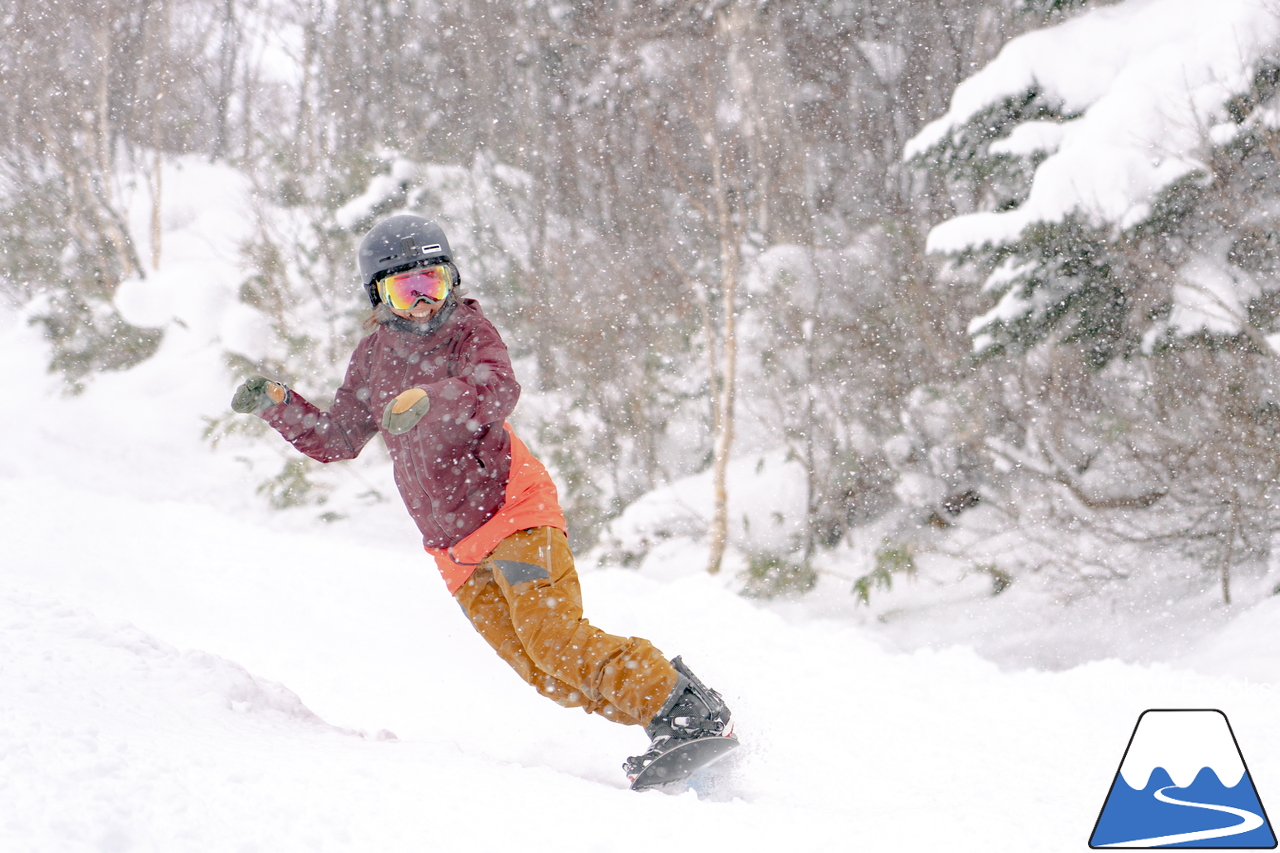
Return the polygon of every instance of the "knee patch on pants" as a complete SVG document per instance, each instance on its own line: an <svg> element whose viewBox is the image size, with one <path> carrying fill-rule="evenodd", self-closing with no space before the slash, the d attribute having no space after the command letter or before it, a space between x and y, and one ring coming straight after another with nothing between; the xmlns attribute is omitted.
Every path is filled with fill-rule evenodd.
<svg viewBox="0 0 1280 853"><path fill-rule="evenodd" d="M550 578L550 572L543 565L512 560L493 560L496 570L498 570L509 587L525 582Z"/></svg>

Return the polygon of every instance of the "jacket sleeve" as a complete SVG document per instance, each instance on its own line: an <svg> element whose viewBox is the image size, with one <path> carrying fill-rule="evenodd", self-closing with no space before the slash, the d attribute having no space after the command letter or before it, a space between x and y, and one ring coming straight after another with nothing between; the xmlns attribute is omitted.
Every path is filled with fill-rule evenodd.
<svg viewBox="0 0 1280 853"><path fill-rule="evenodd" d="M455 376L424 386L430 398L430 409L424 417L422 425L441 434L463 438L473 435L488 425L501 424L514 410L520 391L505 344L494 327L486 320L477 324L473 331L462 341L456 354L459 364Z"/></svg>
<svg viewBox="0 0 1280 853"><path fill-rule="evenodd" d="M260 415L297 449L308 456L322 462L355 458L378 430L378 424L366 404L370 395L366 379L368 361L371 350L371 338L366 338L357 348L349 364L343 384L336 393L334 403L329 412L324 412L292 390L288 400L264 410Z"/></svg>

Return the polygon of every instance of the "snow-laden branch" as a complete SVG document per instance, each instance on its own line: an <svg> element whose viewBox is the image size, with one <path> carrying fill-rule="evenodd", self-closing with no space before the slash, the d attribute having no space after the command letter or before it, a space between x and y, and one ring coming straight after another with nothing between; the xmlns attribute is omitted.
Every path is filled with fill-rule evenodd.
<svg viewBox="0 0 1280 853"><path fill-rule="evenodd" d="M1056 149L1037 168L1028 199L1010 210L977 212L953 218L935 227L927 240L930 252L953 253L988 244L1013 243L1027 226L1039 222L1057 223L1074 213L1098 225L1128 226L1145 219L1158 192L1199 167L1205 129L1222 122L1225 101L1249 88L1256 64L1280 38L1280 16L1266 0L1132 0L1095 10L1057 26L1025 34L1011 41L991 63L957 87L948 113L928 125L905 146L908 159L944 144L974 118L1002 101L1036 90L1063 115L1077 116L1063 123Z"/></svg>

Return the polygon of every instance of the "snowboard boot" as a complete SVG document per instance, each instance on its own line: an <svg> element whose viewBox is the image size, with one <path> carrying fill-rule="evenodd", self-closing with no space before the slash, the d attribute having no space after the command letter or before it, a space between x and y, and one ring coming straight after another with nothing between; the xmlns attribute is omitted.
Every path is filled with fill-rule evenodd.
<svg viewBox="0 0 1280 853"><path fill-rule="evenodd" d="M678 675L677 683L666 703L645 729L651 740L650 748L642 754L628 758L622 767L633 783L637 775L654 760L682 742L707 737L733 737L732 715L719 693L707 687L685 665L678 655L671 662Z"/></svg>

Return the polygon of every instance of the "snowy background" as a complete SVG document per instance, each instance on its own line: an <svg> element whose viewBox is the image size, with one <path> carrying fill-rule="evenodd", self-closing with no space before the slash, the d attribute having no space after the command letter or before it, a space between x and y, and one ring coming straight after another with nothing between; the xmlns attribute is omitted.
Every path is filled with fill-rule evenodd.
<svg viewBox="0 0 1280 853"><path fill-rule="evenodd" d="M976 553L1011 562L1067 545L1058 527L1010 537L983 507L966 514L946 548L920 552L913 574L888 578L864 602L851 593L903 516L889 512L847 532L818 559L808 592L747 598L753 559L792 548L803 532L794 509L807 501L806 471L751 406L768 396L756 361L767 317L748 301L744 429L729 473L731 546L721 575L706 574L710 474L682 457L663 481L630 500L579 553L587 616L609 632L646 636L726 695L744 747L690 791L631 793L619 764L645 746L643 734L543 702L500 663L456 611L398 500L381 447L315 476L324 501L293 501L271 486L293 457L282 441L236 428L227 403L247 365L290 368L300 390L320 400L334 389L334 366L314 351L341 347L347 283L272 311L244 295L264 256L245 245L312 246L318 238L303 209L282 207L235 166L194 154L164 158L158 233L146 174L121 165L117 203L144 259L156 232L164 249L160 268L123 279L109 303L129 325L164 330L157 351L126 370L98 372L74 395L49 367L56 349L35 319L59 308L57 291L0 301L0 542L0 851L629 850L680 849L1083 850L1138 715L1147 708L1220 707L1230 718L1264 805L1280 796L1280 596L1280 564L1269 556L1236 577L1231 607L1213 584L1171 583L1151 556L1120 593L1088 594L1050 574L1026 573L997 595ZM1037 84L1056 105L1054 119L1010 127L992 152L1035 158L1034 179L1021 206L965 213L940 223L928 239L942 253L1018 240L1025 227L1085 210L1101 228L1124 228L1147 215L1161 189L1195 170L1203 126L1223 145L1236 134L1217 111L1280 33L1265 5L1132 0L1075 16L1052 32L1022 36L958 89L949 109L904 149L908 158L934 150L990 104ZM455 244L483 302L525 254L528 175L477 156L462 166L434 167L388 154L388 166L323 220L349 230L390 202L437 205L461 227ZM885 455L911 457L913 442L959 429L955 409L915 392ZM574 402L553 389L540 394L536 352L522 352L517 427L557 448L538 428ZM946 475L902 465L892 491L903 505L928 505ZM795 246L780 244L751 255L747 291L767 295L771 265L801 269ZM1195 300L1189 289L1167 323L1179 334L1235 323ZM1205 254L1220 300L1239 306L1267 283L1221 276ZM1027 310L1014 274L990 285L1004 295L989 322ZM826 261L870 265L873 251L856 239ZM1125 98L1146 104L1140 129L1110 113ZM286 262L294 294L322 263ZM301 354L278 332L283 322L312 334ZM676 418L668 439L677 446L697 427ZM574 471L546 453L567 495ZM1165 160L1144 156L1158 136Z"/></svg>

